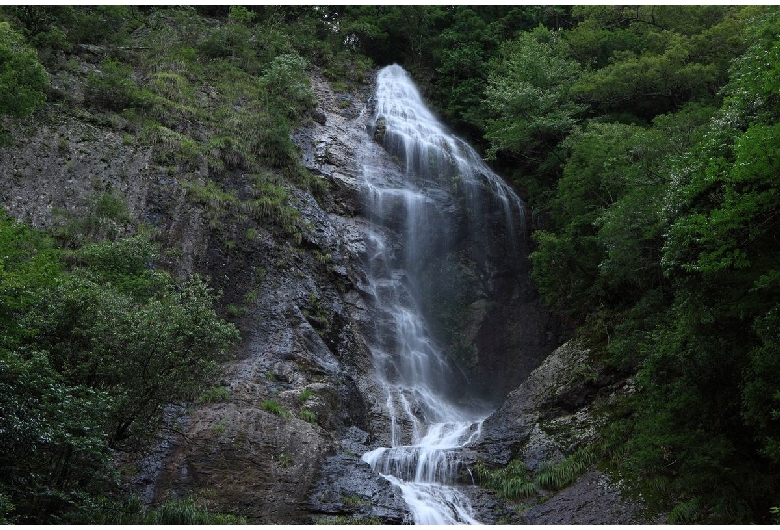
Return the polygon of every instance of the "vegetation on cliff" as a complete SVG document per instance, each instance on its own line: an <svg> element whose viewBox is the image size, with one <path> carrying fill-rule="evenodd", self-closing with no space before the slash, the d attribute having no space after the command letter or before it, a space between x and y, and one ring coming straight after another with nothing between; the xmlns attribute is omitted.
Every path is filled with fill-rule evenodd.
<svg viewBox="0 0 780 530"><path fill-rule="evenodd" d="M369 66L398 62L412 71L444 118L485 152L535 209L533 276L546 302L578 330L613 368L634 379L637 391L615 408L599 452L604 463L655 508L669 512L671 521L740 523L767 520L780 499L780 319L778 180L780 12L774 7L706 6L469 7L465 6L212 7L180 8L4 6L0 11L0 109L5 124L45 107L124 132L128 145L153 148L155 161L180 176L190 201L207 209L213 231L251 218L293 241L300 240L301 221L288 200L292 186L324 192L301 166L289 132L312 112L315 104L305 71L316 64L339 87L362 81ZM194 396L237 333L214 313L215 296L201 277L174 280L157 259L154 236L127 222L110 198L95 197L90 216L65 221L45 234L3 217L0 227L0 353L0 442L0 520L11 522L79 522L95 520L115 484L109 452L152 430L165 403ZM523 492L535 483L520 480Z"/></svg>

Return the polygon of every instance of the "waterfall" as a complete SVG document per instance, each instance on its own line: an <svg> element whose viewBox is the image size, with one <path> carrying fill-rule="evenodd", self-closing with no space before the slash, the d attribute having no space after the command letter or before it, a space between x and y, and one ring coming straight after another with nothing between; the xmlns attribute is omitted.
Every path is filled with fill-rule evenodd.
<svg viewBox="0 0 780 530"><path fill-rule="evenodd" d="M425 279L436 273L435 266L467 237L480 249L459 249L487 261L497 253L517 252L516 242L524 217L522 202L466 143L448 132L427 107L407 73L395 64L379 71L374 106L374 140L363 146L359 154L364 182L364 202L370 225L366 238L370 290L377 310L370 347L389 423L388 447L375 448L361 457L375 470L400 487L417 524L478 524L461 485L471 480L459 456L464 448L479 437L482 421L489 411L469 392L467 379L448 353L441 350L424 316L423 306L431 295ZM497 229L502 231L501 249L490 248Z"/></svg>

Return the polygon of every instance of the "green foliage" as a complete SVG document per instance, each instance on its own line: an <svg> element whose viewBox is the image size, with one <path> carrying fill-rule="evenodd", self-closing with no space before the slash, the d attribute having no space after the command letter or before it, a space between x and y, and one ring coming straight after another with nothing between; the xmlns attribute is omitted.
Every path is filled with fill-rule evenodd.
<svg viewBox="0 0 780 530"><path fill-rule="evenodd" d="M483 465L477 465L474 469L475 475L481 485L497 492L501 497L512 500L528 497L537 493L536 486L533 481L528 478L528 473L522 460L516 459L512 460L504 468L489 469Z"/></svg>
<svg viewBox="0 0 780 530"><path fill-rule="evenodd" d="M204 403L213 403L226 402L230 394L230 388L223 386L212 386L210 389L200 395L197 402Z"/></svg>
<svg viewBox="0 0 780 530"><path fill-rule="evenodd" d="M261 405L262 409L272 414L280 416L285 416L286 411L279 403L274 400L264 400Z"/></svg>
<svg viewBox="0 0 780 530"><path fill-rule="evenodd" d="M86 244L75 250L62 251L53 240L4 216L0 221L0 327L0 442L4 449L0 458L0 493L3 520L16 523L72 523L98 519L103 497L115 495L118 478L112 466L110 449L137 442L158 425L163 407L174 401L193 399L202 390L208 376L214 374L219 360L239 336L234 327L220 320L213 311L214 294L198 276L177 283L166 273L151 269L157 251L145 236ZM70 265L66 270L59 258L66 258Z"/></svg>
<svg viewBox="0 0 780 530"><path fill-rule="evenodd" d="M131 78L132 68L110 58L106 58L103 62L101 70L97 73L90 73L84 95L85 102L96 107L119 112L131 108L144 108L150 105L151 93L140 88Z"/></svg>
<svg viewBox="0 0 780 530"><path fill-rule="evenodd" d="M241 201L233 190L225 191L212 181L207 181L205 185L189 182L183 183L189 198L194 202L205 205L213 226L219 225L219 220L230 214L237 216L246 216L259 220L267 220L280 228L285 233L298 242L302 236L298 225L299 215L298 210L288 204L290 197L286 187L278 184L279 179L270 173L248 175L250 181L249 196Z"/></svg>
<svg viewBox="0 0 780 530"><path fill-rule="evenodd" d="M324 73L334 84L334 89L339 82L345 85L357 85L367 82L372 63L371 59L347 50L341 50L338 52L328 57L327 66Z"/></svg>
<svg viewBox="0 0 780 530"><path fill-rule="evenodd" d="M203 503L193 498L169 499L156 508L148 509L143 506L139 499L135 497L119 502L105 500L97 506L89 520L95 524L110 525L240 525L249 524L244 517L210 511Z"/></svg>
<svg viewBox="0 0 780 530"><path fill-rule="evenodd" d="M714 95L711 87L725 83L727 63L745 49L739 36L744 26L743 8L712 6L644 6L607 8L603 6L576 7L574 14L583 21L565 35L571 45L573 55L593 66L572 89L573 98L590 103L603 113L629 112L646 120L660 114L678 110L687 102L694 100L706 102Z"/></svg>
<svg viewBox="0 0 780 530"><path fill-rule="evenodd" d="M53 240L41 232L31 229L25 225L14 221L4 212L0 212L0 322L6 335L5 340L12 341L6 345L11 346L25 333L25 329L19 324L19 319L37 298L38 290L52 286L62 272L63 266L59 258L60 252Z"/></svg>
<svg viewBox="0 0 780 530"><path fill-rule="evenodd" d="M72 247L78 247L92 241L109 240L115 240L129 230L130 218L128 207L124 196L118 193L100 192L93 192L84 200L82 206L75 211L65 211L57 210L53 211L56 224L52 233L66 245Z"/></svg>
<svg viewBox="0 0 780 530"><path fill-rule="evenodd" d="M153 427L163 407L172 401L192 399L207 377L215 374L220 355L238 337L235 328L218 320L213 310L213 294L203 281L195 277L181 285L175 285L165 273L135 271L130 281L136 292L128 294L105 283L109 276L93 270L76 271L60 282L25 318L39 327L40 333L35 341L37 346L49 350L53 364L70 380L107 390L117 401L110 418L111 443L120 446L134 435L134 430L144 434ZM146 287L153 284L152 294L138 296L137 283Z"/></svg>
<svg viewBox="0 0 780 530"><path fill-rule="evenodd" d="M539 151L548 151L564 138L574 127L577 115L584 111L585 107L573 102L568 94L571 85L582 75L580 64L567 57L568 52L559 35L540 26L534 32L524 33L516 40L505 43L502 47L498 59L491 70L484 106L488 113L485 137L492 143L488 154L493 157L500 151L509 151L516 157L539 157Z"/></svg>
<svg viewBox="0 0 780 530"><path fill-rule="evenodd" d="M663 33L648 25L647 10L638 8L628 20L625 9L594 8L585 11L593 18L572 35L571 46L610 49L611 62L593 58L598 69L580 78L593 91L618 91L600 102L590 101L598 112L612 112L637 97L636 86L666 94L667 102L650 100L635 109L635 117L655 117L650 125L609 123L616 115L592 121L563 141L568 153L555 193L547 203L555 221L534 236L538 246L532 257L533 275L547 301L585 325L588 335L602 343L612 365L635 375L636 392L617 403L604 433L602 452L612 469L641 495L651 508L668 512L670 522L747 522L765 518L780 486L777 473L780 428L778 415L780 339L778 251L774 235L777 227L777 148L780 136L777 88L777 11L748 25L733 18L742 11L728 9L694 10L708 15L705 20L664 18L670 13L689 13L685 10L659 11L656 23L670 26ZM712 97L696 86L702 80L719 83L723 62L712 55L698 67L692 57L702 35L730 36L717 53L747 50L733 62L719 108L711 108ZM749 45L739 44L729 31L745 32ZM623 29L587 35L596 28L613 28L619 21ZM673 92L665 92L659 83L674 81ZM679 105L692 98L706 104ZM675 113L655 115L668 108ZM556 481L554 473L543 481Z"/></svg>
<svg viewBox="0 0 780 530"><path fill-rule="evenodd" d="M254 72L256 66L255 55L251 45L251 32L240 15L231 20L231 24L218 28L199 44L198 50L201 54L210 59L226 59L240 68Z"/></svg>
<svg viewBox="0 0 780 530"><path fill-rule="evenodd" d="M45 90L49 84L49 76L39 61L36 51L27 45L23 36L11 28L8 22L0 22L0 115L8 115L18 117L27 116L43 106L46 100Z"/></svg>
<svg viewBox="0 0 780 530"><path fill-rule="evenodd" d="M435 34L438 23L446 14L440 6L348 6L343 12L343 22L339 29L345 43L354 49L359 49L379 64L387 64L395 61L402 63L421 64L432 50L427 46Z"/></svg>
<svg viewBox="0 0 780 530"><path fill-rule="evenodd" d="M299 56L292 54L283 54L274 58L264 74L260 79L261 86L266 90L269 104L272 100L278 105L288 119L293 119L304 111L314 108L315 101L305 69L307 64L305 60Z"/></svg>
<svg viewBox="0 0 780 530"><path fill-rule="evenodd" d="M592 466L595 460L594 455L590 447L580 449L558 462L545 466L536 477L534 482L539 488L546 489L559 490L567 486L584 473L588 468Z"/></svg>
<svg viewBox="0 0 780 530"><path fill-rule="evenodd" d="M592 448L588 446L579 449L561 461L546 464L534 477L530 475L521 459L513 459L504 467L489 469L483 464L476 465L474 469L475 475L481 485L495 491L503 498L510 500L516 500L540 494L545 490L560 490L567 486L589 469L595 463L595 455Z"/></svg>
<svg viewBox="0 0 780 530"><path fill-rule="evenodd" d="M317 424L317 416L315 412L302 406L298 413L298 417L302 420L312 424Z"/></svg>
<svg viewBox="0 0 780 530"><path fill-rule="evenodd" d="M382 519L375 517L348 516L344 515L338 515L336 516L321 516L314 519L314 524L317 525L384 525L385 523Z"/></svg>
<svg viewBox="0 0 780 530"><path fill-rule="evenodd" d="M256 14L250 11L246 8L242 6L231 6L228 17L229 21L236 24L241 24L248 25L256 18Z"/></svg>
<svg viewBox="0 0 780 530"><path fill-rule="evenodd" d="M158 508L145 515L143 524L168 525L192 525L197 524L204 525L247 524L246 519L232 515L208 512L208 509L198 506L194 500L190 499L182 499L167 502Z"/></svg>
<svg viewBox="0 0 780 530"><path fill-rule="evenodd" d="M106 44L117 45L125 42L131 32L142 24L139 18L139 10L133 6L110 5L96 6L53 6L24 5L20 6L4 6L2 10L12 20L20 25L24 33L43 54L50 56L59 50L70 51L74 44Z"/></svg>
<svg viewBox="0 0 780 530"><path fill-rule="evenodd" d="M661 244L660 205L665 184L662 169L668 161L667 150L674 140L662 132L629 125L591 123L583 131L573 134L566 140L570 155L551 203L557 226L556 231L538 231L533 235L538 247L531 256L534 266L532 274L543 295L551 305L579 320L583 319L596 307L616 297L616 304L633 301L625 296L632 291L639 292L658 285L662 280L658 263L658 250Z"/></svg>
<svg viewBox="0 0 780 530"><path fill-rule="evenodd" d="M95 502L99 493L110 487L115 479L111 468L107 437L104 428L104 416L112 410L114 403L107 393L86 385L74 384L57 372L44 351L13 351L0 347L0 442L4 447L0 461L0 490L7 500L5 516L9 522L20 523L68 522L76 516L80 507Z"/></svg>

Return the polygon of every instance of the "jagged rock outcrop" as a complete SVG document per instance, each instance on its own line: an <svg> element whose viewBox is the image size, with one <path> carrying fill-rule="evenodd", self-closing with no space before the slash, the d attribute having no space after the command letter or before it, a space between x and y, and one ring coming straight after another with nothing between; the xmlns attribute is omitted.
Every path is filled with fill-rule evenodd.
<svg viewBox="0 0 780 530"><path fill-rule="evenodd" d="M372 433L372 425L384 425L386 418L371 418L372 364L357 322L370 319L360 292L365 276L360 264L363 247L361 220L353 217L359 209L356 179L349 172L349 162L341 159L338 179L323 175L330 189L318 201L307 191L291 190L290 204L300 213L301 239L297 244L253 219L237 221L188 198L185 181L207 176L197 169L195 175L156 162L152 148L138 148L104 116L84 111L77 117L51 105L25 124L10 124L14 137L25 139L0 150L0 195L9 214L37 226L50 226L87 213L94 193L113 193L127 203L131 228L144 224L154 227L163 246L162 264L179 276L197 272L208 276L212 285L223 292L221 311L236 320L244 336L233 361L225 365L223 377L214 384L228 389L228 397L217 403L196 403L170 410L167 432L162 433L158 445L134 458L139 474L131 482L146 501L154 503L172 496L196 495L213 509L247 515L252 521L266 523L310 522L315 509L310 506L310 488L322 475L323 466L333 455L343 455L340 432L350 428ZM363 515L401 522L406 512L400 497L381 511L362 510ZM329 113L320 111L312 123L334 124L333 113L359 115L358 102L349 107L334 102ZM221 185L228 189L243 190L246 177L236 171L219 175ZM361 491L344 495L358 495L373 481L392 498L392 489L381 478L362 469ZM81 86L73 85L71 99L78 99ZM130 455L118 455L118 460L129 464Z"/></svg>
<svg viewBox="0 0 780 530"><path fill-rule="evenodd" d="M509 394L503 404L484 422L481 440L474 446L475 458L493 467L503 467L513 459L520 459L530 474L538 473L551 464L558 462L596 439L601 419L595 414L598 407L608 403L618 395L631 390L626 381L610 373L591 359L588 351L575 341L570 341L558 348L515 390ZM571 484L560 491L546 493L545 497L528 499L516 521L525 524L634 524L643 522L640 504L622 497L620 489L608 476L591 466L590 470L575 479Z"/></svg>

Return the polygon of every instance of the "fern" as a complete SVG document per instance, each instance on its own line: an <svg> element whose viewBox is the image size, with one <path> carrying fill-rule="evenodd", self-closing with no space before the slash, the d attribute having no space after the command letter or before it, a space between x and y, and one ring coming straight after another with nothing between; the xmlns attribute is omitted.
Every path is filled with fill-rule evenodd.
<svg viewBox="0 0 780 530"><path fill-rule="evenodd" d="M496 491L499 496L509 500L525 498L538 494L540 490L559 490L570 484L590 467L595 460L595 455L591 447L586 447L580 449L563 460L546 466L537 476L532 479L528 477L528 472L522 460L518 459L512 460L503 468L489 469L482 463L474 467L474 475L482 486Z"/></svg>
<svg viewBox="0 0 780 530"><path fill-rule="evenodd" d="M701 503L699 498L695 497L694 498L678 503L671 511L668 519L670 524L678 524L693 523L701 519L702 516Z"/></svg>
<svg viewBox="0 0 780 530"><path fill-rule="evenodd" d="M496 491L498 495L506 499L517 499L531 496L536 493L536 487L534 483L527 478L527 471L524 464L521 460L512 460L506 467L497 469L489 469L483 464L478 464L474 469L474 474L478 481L485 487Z"/></svg>
<svg viewBox="0 0 780 530"><path fill-rule="evenodd" d="M551 490L559 490L570 484L587 470L595 460L594 454L590 447L580 449L560 462L546 466L544 470L537 476L534 482L539 488Z"/></svg>

